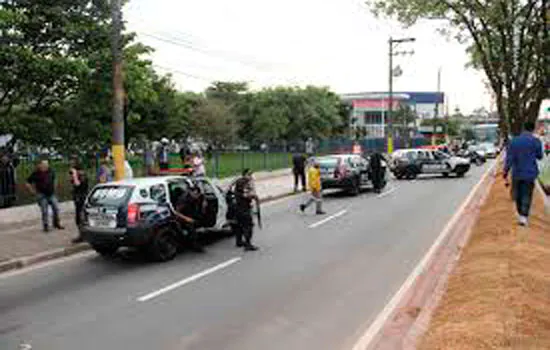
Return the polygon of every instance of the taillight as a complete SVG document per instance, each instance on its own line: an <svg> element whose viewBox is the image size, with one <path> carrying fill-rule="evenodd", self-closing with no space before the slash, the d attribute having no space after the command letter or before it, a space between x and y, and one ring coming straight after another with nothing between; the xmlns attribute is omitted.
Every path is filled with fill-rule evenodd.
<svg viewBox="0 0 550 350"><path fill-rule="evenodd" d="M127 219L127 223L130 224L134 224L140 220L140 209L139 205L135 204L130 204L128 207Z"/></svg>

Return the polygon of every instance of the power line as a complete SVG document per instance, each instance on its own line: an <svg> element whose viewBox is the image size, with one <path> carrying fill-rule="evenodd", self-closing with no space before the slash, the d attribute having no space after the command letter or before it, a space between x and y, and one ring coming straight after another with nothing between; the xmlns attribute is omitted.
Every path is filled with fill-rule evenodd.
<svg viewBox="0 0 550 350"><path fill-rule="evenodd" d="M216 50L210 50L198 47L189 41L184 39L185 40L178 39L168 38L146 32L140 31L140 34L154 39L163 42L177 46L185 48L190 50L199 52L203 54L216 57L216 55L221 58L226 59L232 60L241 64L245 66L252 66L252 68L274 75L277 73L259 65L241 60L237 58L233 58L221 57L222 56L219 51L216 54ZM296 84L295 79L283 78L287 83ZM280 77L278 74L276 77Z"/></svg>

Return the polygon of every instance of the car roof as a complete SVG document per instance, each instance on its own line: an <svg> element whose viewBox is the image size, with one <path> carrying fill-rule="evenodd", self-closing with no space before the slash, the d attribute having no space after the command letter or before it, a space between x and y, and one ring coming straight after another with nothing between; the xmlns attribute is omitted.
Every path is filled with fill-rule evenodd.
<svg viewBox="0 0 550 350"><path fill-rule="evenodd" d="M106 186L126 186L145 187L150 186L161 183L165 183L171 180L180 180L186 178L181 176L158 176L156 177L142 177L138 178L128 179L101 184L97 185L101 187Z"/></svg>
<svg viewBox="0 0 550 350"><path fill-rule="evenodd" d="M361 156L357 154L334 154L332 155L328 155L317 157L315 158L319 160L320 159L337 158L346 158L356 156Z"/></svg>

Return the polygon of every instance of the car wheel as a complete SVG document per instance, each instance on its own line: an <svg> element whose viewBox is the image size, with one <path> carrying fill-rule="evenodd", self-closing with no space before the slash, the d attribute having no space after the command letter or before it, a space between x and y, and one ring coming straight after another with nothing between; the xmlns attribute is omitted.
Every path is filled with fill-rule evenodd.
<svg viewBox="0 0 550 350"><path fill-rule="evenodd" d="M402 173L394 173L395 178L398 180L402 180L404 176Z"/></svg>
<svg viewBox="0 0 550 350"><path fill-rule="evenodd" d="M171 228L166 227L159 230L156 234L152 242L150 247L150 251L152 258L156 261L165 262L174 259L178 252L179 248L179 244L173 231Z"/></svg>
<svg viewBox="0 0 550 350"><path fill-rule="evenodd" d="M450 174L447 172L443 173L442 172L442 176L445 178L448 178Z"/></svg>
<svg viewBox="0 0 550 350"><path fill-rule="evenodd" d="M117 253L119 247L115 245L107 245L96 244L92 245L92 247L98 254L104 257L111 257Z"/></svg>
<svg viewBox="0 0 550 350"><path fill-rule="evenodd" d="M465 173L464 171L459 171L461 172L457 172L456 175L456 176L460 178L463 177L464 177Z"/></svg>

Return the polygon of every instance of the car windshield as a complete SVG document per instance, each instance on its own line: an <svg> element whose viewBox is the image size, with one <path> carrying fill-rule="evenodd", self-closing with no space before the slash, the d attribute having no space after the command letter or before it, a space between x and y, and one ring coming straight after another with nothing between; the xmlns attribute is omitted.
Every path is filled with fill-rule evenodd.
<svg viewBox="0 0 550 350"><path fill-rule="evenodd" d="M125 203L128 199L129 194L131 193L132 187L124 186L103 186L95 189L92 193L89 198L89 204L93 206L119 206Z"/></svg>

